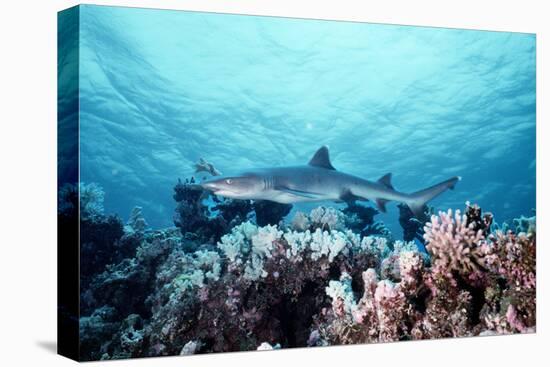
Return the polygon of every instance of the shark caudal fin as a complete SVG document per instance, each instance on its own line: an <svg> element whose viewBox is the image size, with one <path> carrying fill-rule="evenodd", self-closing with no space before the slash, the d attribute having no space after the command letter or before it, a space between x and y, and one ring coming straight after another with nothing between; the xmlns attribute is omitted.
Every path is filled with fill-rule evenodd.
<svg viewBox="0 0 550 367"><path fill-rule="evenodd" d="M413 193L409 195L409 199L406 203L416 217L419 218L423 215L423 209L425 204L434 198L448 189L454 189L457 182L461 180L461 176L456 176L423 190Z"/></svg>

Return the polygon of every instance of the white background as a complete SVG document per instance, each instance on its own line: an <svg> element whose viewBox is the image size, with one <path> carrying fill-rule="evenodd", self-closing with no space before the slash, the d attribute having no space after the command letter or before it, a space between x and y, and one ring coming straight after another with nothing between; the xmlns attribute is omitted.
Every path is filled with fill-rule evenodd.
<svg viewBox="0 0 550 367"><path fill-rule="evenodd" d="M26 365L31 366L68 365L74 363L55 354L56 322L56 12L78 3L64 0L22 1L2 1L0 10L0 247L0 366ZM549 20L544 1L517 0L513 1L466 0L438 1L307 1L303 0L253 1L183 1L95 1L96 4L120 5L328 19L333 19L537 33L537 131L538 301L538 334L503 337L468 338L464 339L292 350L272 352L253 352L109 362L109 365L210 366L230 365L255 366L309 365L332 366L354 365L361 366L383 365L466 366L488 365L499 366L548 365L550 357L548 286L549 247L548 238L548 168L549 143L548 114Z"/></svg>

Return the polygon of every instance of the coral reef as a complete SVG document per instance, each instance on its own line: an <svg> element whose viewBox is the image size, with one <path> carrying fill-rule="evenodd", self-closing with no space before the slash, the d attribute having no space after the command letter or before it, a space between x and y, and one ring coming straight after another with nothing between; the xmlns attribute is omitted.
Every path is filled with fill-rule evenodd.
<svg viewBox="0 0 550 367"><path fill-rule="evenodd" d="M399 210L399 222L403 230L403 241L410 241L417 240L421 243L424 243L424 223L428 222L433 214L433 208L431 208L426 205L424 206L423 215L421 218L416 218L408 206L401 203L397 205Z"/></svg>
<svg viewBox="0 0 550 367"><path fill-rule="evenodd" d="M177 204L174 216L174 223L184 235L190 238L199 239L213 244L234 227L253 217L258 225L277 224L291 211L293 205L264 201L258 201L221 199L205 190L191 178L182 183L180 179L174 188L174 199ZM210 197L213 205L206 204Z"/></svg>
<svg viewBox="0 0 550 367"><path fill-rule="evenodd" d="M459 209L454 213L449 209L448 213L443 212L436 216L432 216L431 222L427 223L425 227L425 237L427 244L427 249L433 257L433 267L445 271L455 271L464 276L471 276L478 273L483 266L484 258L485 237L482 228L476 230L476 222L470 221L468 215L462 215Z"/></svg>
<svg viewBox="0 0 550 367"><path fill-rule="evenodd" d="M177 227L158 230L149 229L139 207L134 209L126 226L118 220L119 231L110 238L114 255L89 276L82 289L82 314L80 320L81 353L86 360L267 349L466 336L533 332L536 325L536 273L535 269L536 235L534 221L524 220L525 232L493 230L492 217L474 205L468 205L464 213L450 211L431 216L422 230L427 252L421 251L414 242L395 240L383 225L377 225L373 218L377 210L352 205L342 211L321 206L308 213L297 212L291 220L282 220L291 208L279 206L270 214L269 204L223 200L208 196L191 181L175 185ZM94 233L85 232L82 237L89 243L102 243ZM94 225L108 222L109 218L103 214L95 216ZM261 209L268 213L269 220L258 220ZM117 254L124 246L134 249L131 253Z"/></svg>
<svg viewBox="0 0 550 367"><path fill-rule="evenodd" d="M505 222L500 225L493 221L492 228L494 231L498 230L502 232L506 233L511 230L515 233L525 233L536 232L536 217L534 216L529 217L521 216L522 217L512 219L511 223Z"/></svg>
<svg viewBox="0 0 550 367"><path fill-rule="evenodd" d="M383 268L369 268L363 274L363 295L358 301L348 274L343 274L339 281L331 281L326 291L332 299L332 309L317 320L315 345L394 341L401 340L500 334L519 332L534 332L536 323L535 314L536 301L535 282L535 232L515 234L511 231L490 234L487 229L491 226L490 215L481 215L480 207L468 205L464 216L458 211L441 212L425 225L425 237L431 261L422 258L422 254L412 248L404 248L398 252L398 265L392 267L396 274L392 276Z"/></svg>
<svg viewBox="0 0 550 367"><path fill-rule="evenodd" d="M142 213L142 207L137 206L132 209L129 220L124 228L125 232L129 233L142 232L144 231L149 227Z"/></svg>
<svg viewBox="0 0 550 367"><path fill-rule="evenodd" d="M87 183L73 184L68 183L59 189L58 198L58 211L60 214L71 215L77 215L78 210L81 218L90 220L94 220L102 217L104 212L104 191L98 184L94 183L86 184Z"/></svg>
<svg viewBox="0 0 550 367"><path fill-rule="evenodd" d="M104 215L104 191L100 186L94 183L89 184L81 183L79 185L67 184L60 189L58 197L58 220L65 223L72 222L76 223L80 218L80 233L81 237L80 248L80 281L82 288L87 289L92 277L104 271L105 267L110 264L119 262L134 255L138 243L124 237L123 224L119 217L111 215ZM84 298L82 308L87 308L87 303Z"/></svg>
<svg viewBox="0 0 550 367"><path fill-rule="evenodd" d="M211 217L209 208L204 202L209 195L200 186L196 184L194 178L189 179L191 180L179 181L174 188L174 193L173 197L177 204L174 215L174 225L179 228L184 236L190 237L195 239L202 238L206 238L208 242L215 243L229 228L228 220L222 215Z"/></svg>
<svg viewBox="0 0 550 367"><path fill-rule="evenodd" d="M346 227L354 231L359 232L363 231L366 227L374 224L374 216L379 214L378 210L372 207L368 206L364 206L356 204L348 204L342 212L346 217Z"/></svg>
<svg viewBox="0 0 550 367"><path fill-rule="evenodd" d="M252 207L255 213L255 217L257 225L264 226L270 224L279 224L283 217L289 214L292 209L292 204L282 204L268 201L258 200L252 203Z"/></svg>

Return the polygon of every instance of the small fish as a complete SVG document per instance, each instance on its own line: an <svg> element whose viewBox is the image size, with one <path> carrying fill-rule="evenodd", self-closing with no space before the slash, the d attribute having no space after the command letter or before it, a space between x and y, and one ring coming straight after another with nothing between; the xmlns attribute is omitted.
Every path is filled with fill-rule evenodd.
<svg viewBox="0 0 550 367"><path fill-rule="evenodd" d="M213 164L208 162L204 159L200 157L198 162L194 164L195 172L195 173L202 172L207 172L209 173L213 176L220 176L223 174L215 168Z"/></svg>

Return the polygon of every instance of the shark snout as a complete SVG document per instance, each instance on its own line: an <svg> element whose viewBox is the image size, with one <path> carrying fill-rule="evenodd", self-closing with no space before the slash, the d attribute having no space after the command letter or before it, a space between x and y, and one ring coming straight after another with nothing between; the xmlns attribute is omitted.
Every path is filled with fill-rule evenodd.
<svg viewBox="0 0 550 367"><path fill-rule="evenodd" d="M218 182L204 182L200 184L204 189L211 191L216 191L220 189L218 184L216 183Z"/></svg>

